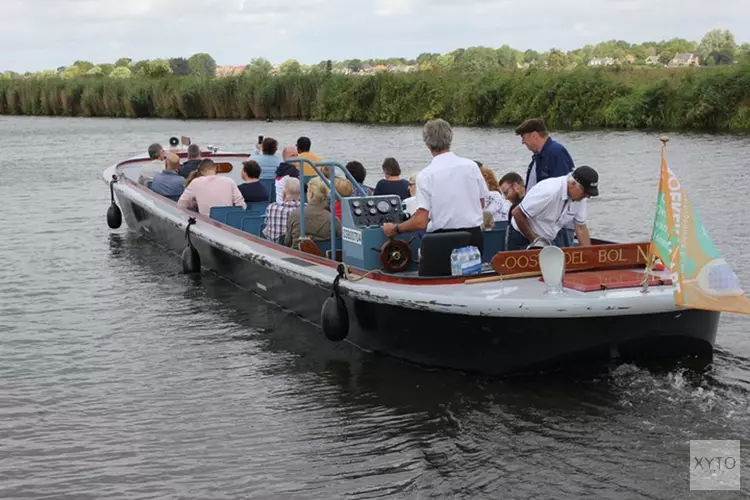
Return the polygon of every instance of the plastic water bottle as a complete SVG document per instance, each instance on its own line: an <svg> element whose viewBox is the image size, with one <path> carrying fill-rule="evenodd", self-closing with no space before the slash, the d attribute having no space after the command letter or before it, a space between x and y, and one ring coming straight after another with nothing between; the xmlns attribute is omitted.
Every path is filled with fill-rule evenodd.
<svg viewBox="0 0 750 500"><path fill-rule="evenodd" d="M479 274L481 270L481 255L476 246L468 246L463 249L464 253L464 259L462 267L462 275L472 275Z"/></svg>
<svg viewBox="0 0 750 500"><path fill-rule="evenodd" d="M478 274L481 272L482 262L482 257L481 253L477 247L474 246L472 247L473 251L473 259L474 265L476 270L474 274Z"/></svg>
<svg viewBox="0 0 750 500"><path fill-rule="evenodd" d="M461 275L461 248L457 248L451 251L451 276L457 276Z"/></svg>

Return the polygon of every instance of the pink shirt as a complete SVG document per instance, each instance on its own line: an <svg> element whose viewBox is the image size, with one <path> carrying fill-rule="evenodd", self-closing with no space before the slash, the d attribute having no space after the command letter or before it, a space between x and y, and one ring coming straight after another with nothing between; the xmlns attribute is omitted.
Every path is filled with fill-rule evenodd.
<svg viewBox="0 0 750 500"><path fill-rule="evenodd" d="M225 176L212 175L196 178L189 184L180 197L177 203L178 208L186 208L193 207L197 204L200 213L209 217L211 208L215 206L241 206L244 210L247 206L242 195L234 181L230 178Z"/></svg>

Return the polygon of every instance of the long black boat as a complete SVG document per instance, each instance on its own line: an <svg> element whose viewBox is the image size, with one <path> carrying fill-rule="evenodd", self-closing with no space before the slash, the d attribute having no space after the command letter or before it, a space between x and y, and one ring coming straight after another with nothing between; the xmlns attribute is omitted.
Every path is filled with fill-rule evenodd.
<svg viewBox="0 0 750 500"><path fill-rule="evenodd" d="M350 342L364 349L427 366L496 375L537 370L543 367L579 365L583 360L699 357L711 359L720 312L676 307L673 296L674 286L667 271L646 270L645 250L649 242L621 244L597 240L593 246L567 249L558 253L535 250L504 252L505 222L485 233L484 266L481 276L436 276L417 256L420 247L445 245L445 241L431 241L431 235L400 234L398 239L387 239L380 228L381 223L405 218L399 198L391 196L367 196L342 199L342 235L298 251L262 237L267 203L249 205L246 211L238 207L214 207L209 216L177 207L175 202L136 182L142 165L151 160L145 155L137 155L104 170L102 179L110 185L112 203L106 217L111 228L120 228L123 217L128 229L182 255L184 272L200 272L206 268L320 326L329 340ZM220 174L240 182L241 163L249 154L221 152L212 147L201 154L216 161ZM310 164L324 181L320 168L325 166L357 183L338 162ZM264 172L261 179L275 200L274 177ZM172 151L186 158L185 146L173 146ZM448 244L462 245L460 238Z"/></svg>

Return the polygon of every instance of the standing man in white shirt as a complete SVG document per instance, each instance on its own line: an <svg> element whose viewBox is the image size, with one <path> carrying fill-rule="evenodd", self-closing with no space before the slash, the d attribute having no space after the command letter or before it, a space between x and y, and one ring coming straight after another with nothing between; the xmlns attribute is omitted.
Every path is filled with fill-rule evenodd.
<svg viewBox="0 0 750 500"><path fill-rule="evenodd" d="M507 251L522 250L529 248L550 245L563 227L571 222L575 224L575 232L580 246L591 245L589 232L586 225L587 213L586 198L598 196L598 173L590 166L581 166L566 176L550 178L539 182L528 192L519 205L511 211L512 219L508 227L508 236Z"/></svg>
<svg viewBox="0 0 750 500"><path fill-rule="evenodd" d="M472 160L455 155L450 149L453 137L452 129L449 123L440 118L426 123L423 130L423 140L433 157L429 165L418 174L416 185L416 211L410 219L400 224L385 223L382 227L387 238L399 233L425 230L430 233L465 231L471 234L471 244L483 251L483 234L481 228L483 221L483 210L488 192L488 188L476 163Z"/></svg>

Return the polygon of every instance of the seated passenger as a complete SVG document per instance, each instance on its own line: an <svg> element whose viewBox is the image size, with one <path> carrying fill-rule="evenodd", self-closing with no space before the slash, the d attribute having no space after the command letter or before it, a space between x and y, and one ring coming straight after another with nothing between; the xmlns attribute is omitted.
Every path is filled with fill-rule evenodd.
<svg viewBox="0 0 750 500"><path fill-rule="evenodd" d="M409 190L409 181L400 178L401 172L400 166L395 158L389 157L384 160L382 167L385 177L377 183L374 191L374 195L398 195L403 200L407 199L410 195Z"/></svg>
<svg viewBox="0 0 750 500"><path fill-rule="evenodd" d="M528 192L521 202L512 211L512 219L509 227L507 250L519 250L550 245L563 246L558 235L561 229L571 222L575 222L575 233L581 246L591 245L589 233L586 225L587 209L586 199L593 196L598 196L598 174L593 168L582 165L566 176L548 178L537 183Z"/></svg>
<svg viewBox="0 0 750 500"><path fill-rule="evenodd" d="M495 173L489 167L481 166L480 170L488 188L489 192L484 209L491 214L495 222L506 221L508 217L510 208L510 202L506 201L500 192L497 179Z"/></svg>
<svg viewBox="0 0 750 500"><path fill-rule="evenodd" d="M475 162L469 159L460 157L450 151L453 135L452 129L449 123L441 119L426 122L423 131L424 142L434 158L427 167L420 172L417 178L417 211L409 220L399 224L387 223L383 225L384 234L389 238L399 233L425 230L429 233L441 233L463 231L471 233L471 245L483 251L484 236L481 228L483 221L483 210L488 192L487 186Z"/></svg>
<svg viewBox="0 0 750 500"><path fill-rule="evenodd" d="M299 155L295 146L287 146L282 152L282 161L277 168L275 174L275 190L276 202L279 203L283 201L283 192L285 181L288 176L299 178L299 166L295 163L286 163L287 159L298 157Z"/></svg>
<svg viewBox="0 0 750 500"><path fill-rule="evenodd" d="M170 153L166 155L165 170L155 176L150 188L153 191L176 202L185 189L185 179L179 174L180 168L180 160L178 155L174 153Z"/></svg>
<svg viewBox="0 0 750 500"><path fill-rule="evenodd" d="M195 170L191 172L190 172L187 178L186 177L185 187L187 188L193 180L201 176L200 174L200 170Z"/></svg>
<svg viewBox="0 0 750 500"><path fill-rule="evenodd" d="M282 162L282 158L277 155L278 145L278 141L270 137L265 137L261 144L261 154L252 154L249 158L249 160L253 160L257 162L263 171L275 171L278 166Z"/></svg>
<svg viewBox="0 0 750 500"><path fill-rule="evenodd" d="M357 161L351 161L346 164L346 169L362 189L355 188L355 196L369 196L373 194L373 189L365 185L364 184L367 172L363 164Z"/></svg>
<svg viewBox="0 0 750 500"><path fill-rule="evenodd" d="M237 187L242 194L246 203L269 202L269 193L265 186L260 181L261 167L255 160L247 160L242 162L243 168L241 176L245 182Z"/></svg>
<svg viewBox="0 0 750 500"><path fill-rule="evenodd" d="M283 194L283 198L281 202L275 202L268 205L266 213L265 226L263 230L263 235L268 239L283 245L285 242L285 236L287 228L289 213L298 212L300 205L300 182L298 178L294 177L286 177L284 183Z"/></svg>
<svg viewBox="0 0 750 500"><path fill-rule="evenodd" d="M409 192L410 196L403 200L402 206L404 212L407 216L407 218L412 216L417 210L416 204L417 180L417 174L413 174L409 180Z"/></svg>
<svg viewBox="0 0 750 500"><path fill-rule="evenodd" d="M334 186L338 194L341 198L345 198L353 196L353 184L347 179L341 177L337 177L334 182ZM341 200L337 199L335 201L335 215L340 221L342 214L342 204Z"/></svg>
<svg viewBox="0 0 750 500"><path fill-rule="evenodd" d="M165 166L164 161L166 157L166 153L161 145L157 143L149 145L148 151L148 155L151 160L149 163L144 164L141 168L138 183L148 187L156 175L164 170Z"/></svg>
<svg viewBox="0 0 750 500"><path fill-rule="evenodd" d="M311 140L307 137L303 136L298 138L296 145L298 156L306 159L314 163L318 163L322 161L322 158L311 152ZM316 177L317 175L314 169L309 164L305 163L304 164L303 172L306 177ZM324 175L329 176L324 173Z"/></svg>
<svg viewBox="0 0 750 500"><path fill-rule="evenodd" d="M187 151L187 155L188 159L183 163L180 169L179 173L183 178L187 179L191 172L197 171L200 163L200 147L196 144L190 144Z"/></svg>
<svg viewBox="0 0 750 500"><path fill-rule="evenodd" d="M200 176L195 178L187 187L177 202L177 206L184 209L197 206L200 213L209 217L211 208L215 206L240 206L244 209L248 208L242 195L234 181L230 177L217 175L215 163L210 159L203 159L199 167Z"/></svg>
<svg viewBox="0 0 750 500"><path fill-rule="evenodd" d="M326 208L326 201L329 195L329 189L320 178L316 177L308 182L307 197L307 202L304 207L305 225L305 236L315 241L329 240L331 236L330 220L331 214ZM300 241L300 210L291 211L288 217L288 223L285 238L285 245L298 249ZM341 222L335 218L335 235L341 235Z"/></svg>
<svg viewBox="0 0 750 500"><path fill-rule="evenodd" d="M299 154L297 150L297 147L293 145L288 145L290 146L285 147L282 152L282 160L285 161L290 158L294 158L299 156Z"/></svg>

